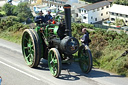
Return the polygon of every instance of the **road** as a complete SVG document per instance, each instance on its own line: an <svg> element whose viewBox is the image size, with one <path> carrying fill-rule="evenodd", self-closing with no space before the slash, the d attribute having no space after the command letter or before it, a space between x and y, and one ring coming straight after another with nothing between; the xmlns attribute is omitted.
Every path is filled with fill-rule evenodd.
<svg viewBox="0 0 128 85"><path fill-rule="evenodd" d="M2 85L128 85L128 78L124 77L122 77L118 75L111 73L98 69L94 68L89 74L85 74L81 72L81 69L80 69L78 64L77 63L73 63L70 65L63 65L62 71L60 77L61 78L54 78L51 74L48 68L47 61L42 59L37 69L31 68L26 65L21 52L21 48L20 45L10 42L0 39L0 76L2 76Z"/></svg>

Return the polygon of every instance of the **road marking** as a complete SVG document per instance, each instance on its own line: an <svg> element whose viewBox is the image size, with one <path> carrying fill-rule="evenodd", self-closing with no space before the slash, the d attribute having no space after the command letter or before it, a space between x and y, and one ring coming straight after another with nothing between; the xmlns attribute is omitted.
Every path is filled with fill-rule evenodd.
<svg viewBox="0 0 128 85"><path fill-rule="evenodd" d="M23 71L12 66L5 63L1 61L0 62L0 63L9 67L13 69L26 75L37 80L41 80L40 79L34 76Z"/></svg>

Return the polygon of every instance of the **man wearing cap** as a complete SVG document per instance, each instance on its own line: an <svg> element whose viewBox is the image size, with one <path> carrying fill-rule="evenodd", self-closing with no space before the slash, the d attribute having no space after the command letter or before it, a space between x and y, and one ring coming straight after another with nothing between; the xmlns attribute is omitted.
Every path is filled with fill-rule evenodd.
<svg viewBox="0 0 128 85"><path fill-rule="evenodd" d="M86 29L87 28L83 28L82 31L83 35L84 34L82 38L81 37L81 41L84 45L88 45L89 47L89 34Z"/></svg>
<svg viewBox="0 0 128 85"><path fill-rule="evenodd" d="M37 25L44 22L45 24L46 22L46 20L44 16L42 15L43 13L44 12L40 11L38 16L35 17L35 23L37 23Z"/></svg>
<svg viewBox="0 0 128 85"><path fill-rule="evenodd" d="M46 21L51 20L52 20L51 11L51 10L46 11L49 13L45 15Z"/></svg>

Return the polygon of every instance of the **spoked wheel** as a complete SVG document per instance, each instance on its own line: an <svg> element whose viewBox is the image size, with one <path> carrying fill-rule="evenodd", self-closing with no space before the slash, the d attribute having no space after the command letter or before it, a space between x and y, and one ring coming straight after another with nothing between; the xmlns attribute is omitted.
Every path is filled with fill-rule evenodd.
<svg viewBox="0 0 128 85"><path fill-rule="evenodd" d="M38 42L39 44L39 42L35 35L30 29L25 29L27 30L24 30L22 37L22 51L25 61L29 67L37 67L40 61L40 51L38 50L40 50L39 46Z"/></svg>
<svg viewBox="0 0 128 85"><path fill-rule="evenodd" d="M92 67L92 55L90 50L87 45L86 47L83 45L79 48L78 55L80 57L79 62L80 67L84 73L89 73L91 71Z"/></svg>
<svg viewBox="0 0 128 85"><path fill-rule="evenodd" d="M48 64L50 71L54 77L59 77L59 76L61 72L62 63L61 62L61 57L59 51L55 48L51 48L48 54Z"/></svg>

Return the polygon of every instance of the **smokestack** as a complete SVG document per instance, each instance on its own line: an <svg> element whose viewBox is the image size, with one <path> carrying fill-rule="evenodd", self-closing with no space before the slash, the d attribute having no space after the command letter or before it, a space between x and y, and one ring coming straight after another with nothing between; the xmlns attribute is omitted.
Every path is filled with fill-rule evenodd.
<svg viewBox="0 0 128 85"><path fill-rule="evenodd" d="M72 37L71 30L71 5L67 4L65 5L64 6L65 15L66 27L65 32L66 36L68 36Z"/></svg>

